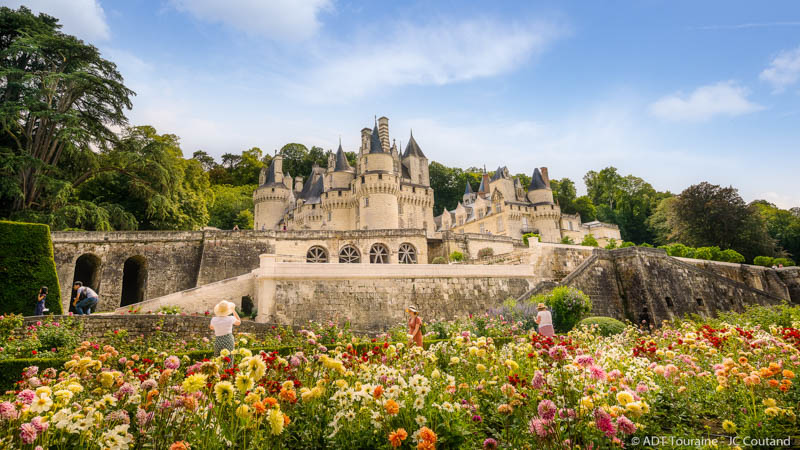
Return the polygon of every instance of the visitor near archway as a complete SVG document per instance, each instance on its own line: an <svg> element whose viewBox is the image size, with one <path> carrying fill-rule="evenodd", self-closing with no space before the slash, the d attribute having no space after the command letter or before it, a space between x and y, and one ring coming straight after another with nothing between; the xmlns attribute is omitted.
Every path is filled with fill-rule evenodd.
<svg viewBox="0 0 800 450"><path fill-rule="evenodd" d="M82 281L77 281L72 285L75 293L74 302L75 309L78 315L87 315L91 314L93 310L96 310L96 307L99 302L99 296L91 287L83 286ZM85 297L81 300L81 296Z"/></svg>
<svg viewBox="0 0 800 450"><path fill-rule="evenodd" d="M414 345L419 347L423 347L422 324L422 320L418 315L418 311L416 307L412 305L407 308L406 312L410 314L410 318L408 323L409 329L409 345Z"/></svg>
<svg viewBox="0 0 800 450"><path fill-rule="evenodd" d="M242 323L235 309L235 304L229 301L222 300L214 308L215 317L211 318L210 329L214 331L215 335L214 353L215 357L220 355L223 349L227 349L231 353L234 349L235 341L232 332L233 326L238 326ZM227 367L232 367L232 357Z"/></svg>
<svg viewBox="0 0 800 450"><path fill-rule="evenodd" d="M42 286L38 294L35 309L34 315L37 316L43 315L47 308L45 308L45 303L48 292L48 287Z"/></svg>
<svg viewBox="0 0 800 450"><path fill-rule="evenodd" d="M538 333L544 336L550 337L554 336L554 329L552 321L552 316L550 311L549 311L544 303L538 303L537 307L538 311L536 318L536 322L538 326Z"/></svg>

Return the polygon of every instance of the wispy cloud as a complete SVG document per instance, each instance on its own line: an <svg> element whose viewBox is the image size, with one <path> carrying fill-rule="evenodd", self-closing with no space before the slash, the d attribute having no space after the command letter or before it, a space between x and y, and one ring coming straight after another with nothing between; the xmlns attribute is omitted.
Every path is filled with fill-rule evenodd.
<svg viewBox="0 0 800 450"><path fill-rule="evenodd" d="M743 29L764 28L787 27L796 27L800 26L800 21L786 21L782 22L764 22L748 23L720 25L708 25L689 28L695 30L730 30Z"/></svg>
<svg viewBox="0 0 800 450"><path fill-rule="evenodd" d="M661 98L649 106L650 113L662 119L673 121L681 121L700 122L708 120L716 116L737 116L761 110L763 107L747 99L749 93L748 89L732 81L724 81L713 84L699 87L687 95L679 92Z"/></svg>
<svg viewBox="0 0 800 450"><path fill-rule="evenodd" d="M509 72L543 51L556 39L565 33L565 29L553 23L543 22L510 24L487 19L456 22L439 22L423 25L405 23L390 30L375 30L352 41L332 43L320 50L308 73L289 84L293 93L309 101L318 102L340 101L360 97L388 88L407 85L441 85L495 76Z"/></svg>
<svg viewBox="0 0 800 450"><path fill-rule="evenodd" d="M179 11L189 13L197 19L205 22L220 23L238 30L250 35L264 36L279 40L302 40L314 36L320 27L319 15L322 11L331 8L331 0L229 0L225 1L215 0L169 0L171 5Z"/></svg>
<svg viewBox="0 0 800 450"><path fill-rule="evenodd" d="M62 31L88 41L93 41L97 40L104 41L109 39L111 35L104 11L98 0L71 0L67 1L59 0L5 0L1 3L12 8L17 8L22 5L26 6L36 13L41 12L56 17L62 25Z"/></svg>
<svg viewBox="0 0 800 450"><path fill-rule="evenodd" d="M769 66L761 72L759 78L771 84L776 92L781 92L789 86L794 84L800 80L800 45L796 49L783 51L774 57Z"/></svg>

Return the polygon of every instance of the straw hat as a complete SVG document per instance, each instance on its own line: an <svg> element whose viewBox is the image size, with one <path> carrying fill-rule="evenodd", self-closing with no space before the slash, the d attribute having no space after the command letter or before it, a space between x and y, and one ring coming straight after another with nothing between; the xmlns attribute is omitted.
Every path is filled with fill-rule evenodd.
<svg viewBox="0 0 800 450"><path fill-rule="evenodd" d="M537 308L539 310L546 310L547 308L545 304L543 303L538 303Z"/></svg>
<svg viewBox="0 0 800 450"><path fill-rule="evenodd" d="M214 314L217 316L223 317L231 315L235 309L235 304L231 302L223 300L217 304L214 308Z"/></svg>
<svg viewBox="0 0 800 450"><path fill-rule="evenodd" d="M409 311L415 313L415 314L419 312L418 311L416 307L412 305L408 307L408 309Z"/></svg>

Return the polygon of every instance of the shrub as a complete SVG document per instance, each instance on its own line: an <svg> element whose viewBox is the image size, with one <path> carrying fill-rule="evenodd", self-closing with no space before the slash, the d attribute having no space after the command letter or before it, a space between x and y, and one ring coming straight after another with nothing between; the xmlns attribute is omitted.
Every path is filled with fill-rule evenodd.
<svg viewBox="0 0 800 450"><path fill-rule="evenodd" d="M572 329L583 317L591 311L592 307L592 303L589 297L581 291L571 287L562 286L554 289L548 294L532 297L529 301L533 303L545 303L551 310L553 318L553 322L555 330L560 333L565 333Z"/></svg>
<svg viewBox="0 0 800 450"><path fill-rule="evenodd" d="M441 256L437 256L430 262L433 264L446 264L447 262L445 258Z"/></svg>
<svg viewBox="0 0 800 450"><path fill-rule="evenodd" d="M707 260L711 260L712 258L712 252L710 248L708 247L703 247L695 249L693 257L696 259Z"/></svg>
<svg viewBox="0 0 800 450"><path fill-rule="evenodd" d="M479 250L478 254L478 258L482 258L489 257L494 255L494 251L492 247L487 247Z"/></svg>
<svg viewBox="0 0 800 450"><path fill-rule="evenodd" d="M0 282L3 286L0 290L0 314L10 313L33 314L37 294L42 286L47 286L49 291L45 306L54 314L61 314L62 310L60 292L49 229L48 225L0 221Z"/></svg>
<svg viewBox="0 0 800 450"><path fill-rule="evenodd" d="M181 313L181 307L179 306L170 306L166 305L158 308L157 313L169 315L176 315Z"/></svg>
<svg viewBox="0 0 800 450"><path fill-rule="evenodd" d="M793 266L796 265L794 261L788 258L776 258L772 261L774 265L782 265L785 267Z"/></svg>
<svg viewBox="0 0 800 450"><path fill-rule="evenodd" d="M690 257L689 249L691 248L679 243L674 243L666 246L658 247L660 248L664 248L669 256L678 257Z"/></svg>
<svg viewBox="0 0 800 450"><path fill-rule="evenodd" d="M563 238L562 236L561 243L563 244L567 244L574 245L574 243L573 239L569 236L564 236Z"/></svg>
<svg viewBox="0 0 800 450"><path fill-rule="evenodd" d="M64 323L54 323L52 319L37 328L37 332L39 343L39 351L48 351L54 349L57 351L60 349L69 351L75 348L80 340L81 323L79 321L76 327L72 318L68 318Z"/></svg>
<svg viewBox="0 0 800 450"><path fill-rule="evenodd" d="M245 316L252 316L254 308L254 303L252 298L248 295L242 297L241 302L242 311Z"/></svg>
<svg viewBox="0 0 800 450"><path fill-rule="evenodd" d="M626 241L623 241L622 244L620 244L619 248L624 248L633 247L636 245L632 242Z"/></svg>
<svg viewBox="0 0 800 450"><path fill-rule="evenodd" d="M464 260L464 255L462 252L458 251L453 251L449 256L450 261L452 261L459 262Z"/></svg>
<svg viewBox="0 0 800 450"><path fill-rule="evenodd" d="M754 258L753 263L755 265L767 267L769 267L773 265L773 260L775 260L771 257L765 256L758 256Z"/></svg>
<svg viewBox="0 0 800 450"><path fill-rule="evenodd" d="M541 242L541 238L539 234L533 233L525 233L527 234L523 234L522 238L523 242L526 246L529 246L529 238L534 237L536 238L538 242Z"/></svg>
<svg viewBox="0 0 800 450"><path fill-rule="evenodd" d="M611 238L608 243L604 248L610 250L615 249L617 248L617 244L615 239Z"/></svg>
<svg viewBox="0 0 800 450"><path fill-rule="evenodd" d="M621 333L625 328L625 324L618 320L610 317L596 316L588 317L580 321L578 325L590 327L593 325L597 325L597 333L602 336L609 336Z"/></svg>
<svg viewBox="0 0 800 450"><path fill-rule="evenodd" d="M649 248L653 248L653 245L652 245L648 243L643 243L638 246L640 247Z"/></svg>
<svg viewBox="0 0 800 450"><path fill-rule="evenodd" d="M721 252L720 260L725 262L738 263L740 264L745 262L744 256L738 252L732 249L726 249Z"/></svg>
<svg viewBox="0 0 800 450"><path fill-rule="evenodd" d="M582 242L581 243L582 246L586 246L599 247L599 245L597 241L591 233L586 235L585 235Z"/></svg>

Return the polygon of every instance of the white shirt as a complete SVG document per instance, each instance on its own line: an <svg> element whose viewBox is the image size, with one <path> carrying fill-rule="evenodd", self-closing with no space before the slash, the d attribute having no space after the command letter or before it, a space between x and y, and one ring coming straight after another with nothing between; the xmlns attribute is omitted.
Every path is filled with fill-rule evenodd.
<svg viewBox="0 0 800 450"><path fill-rule="evenodd" d="M213 317L210 324L214 327L215 336L222 336L233 333L232 332L233 325L237 319L232 315L228 316L222 317L217 316Z"/></svg>
<svg viewBox="0 0 800 450"><path fill-rule="evenodd" d="M84 293L86 298L97 298L98 294L91 288L87 286L80 286L77 291L77 295L79 296Z"/></svg>
<svg viewBox="0 0 800 450"><path fill-rule="evenodd" d="M550 325L552 326L552 319L551 312L546 310L542 311L537 312L537 318L540 318L539 325L539 327Z"/></svg>

